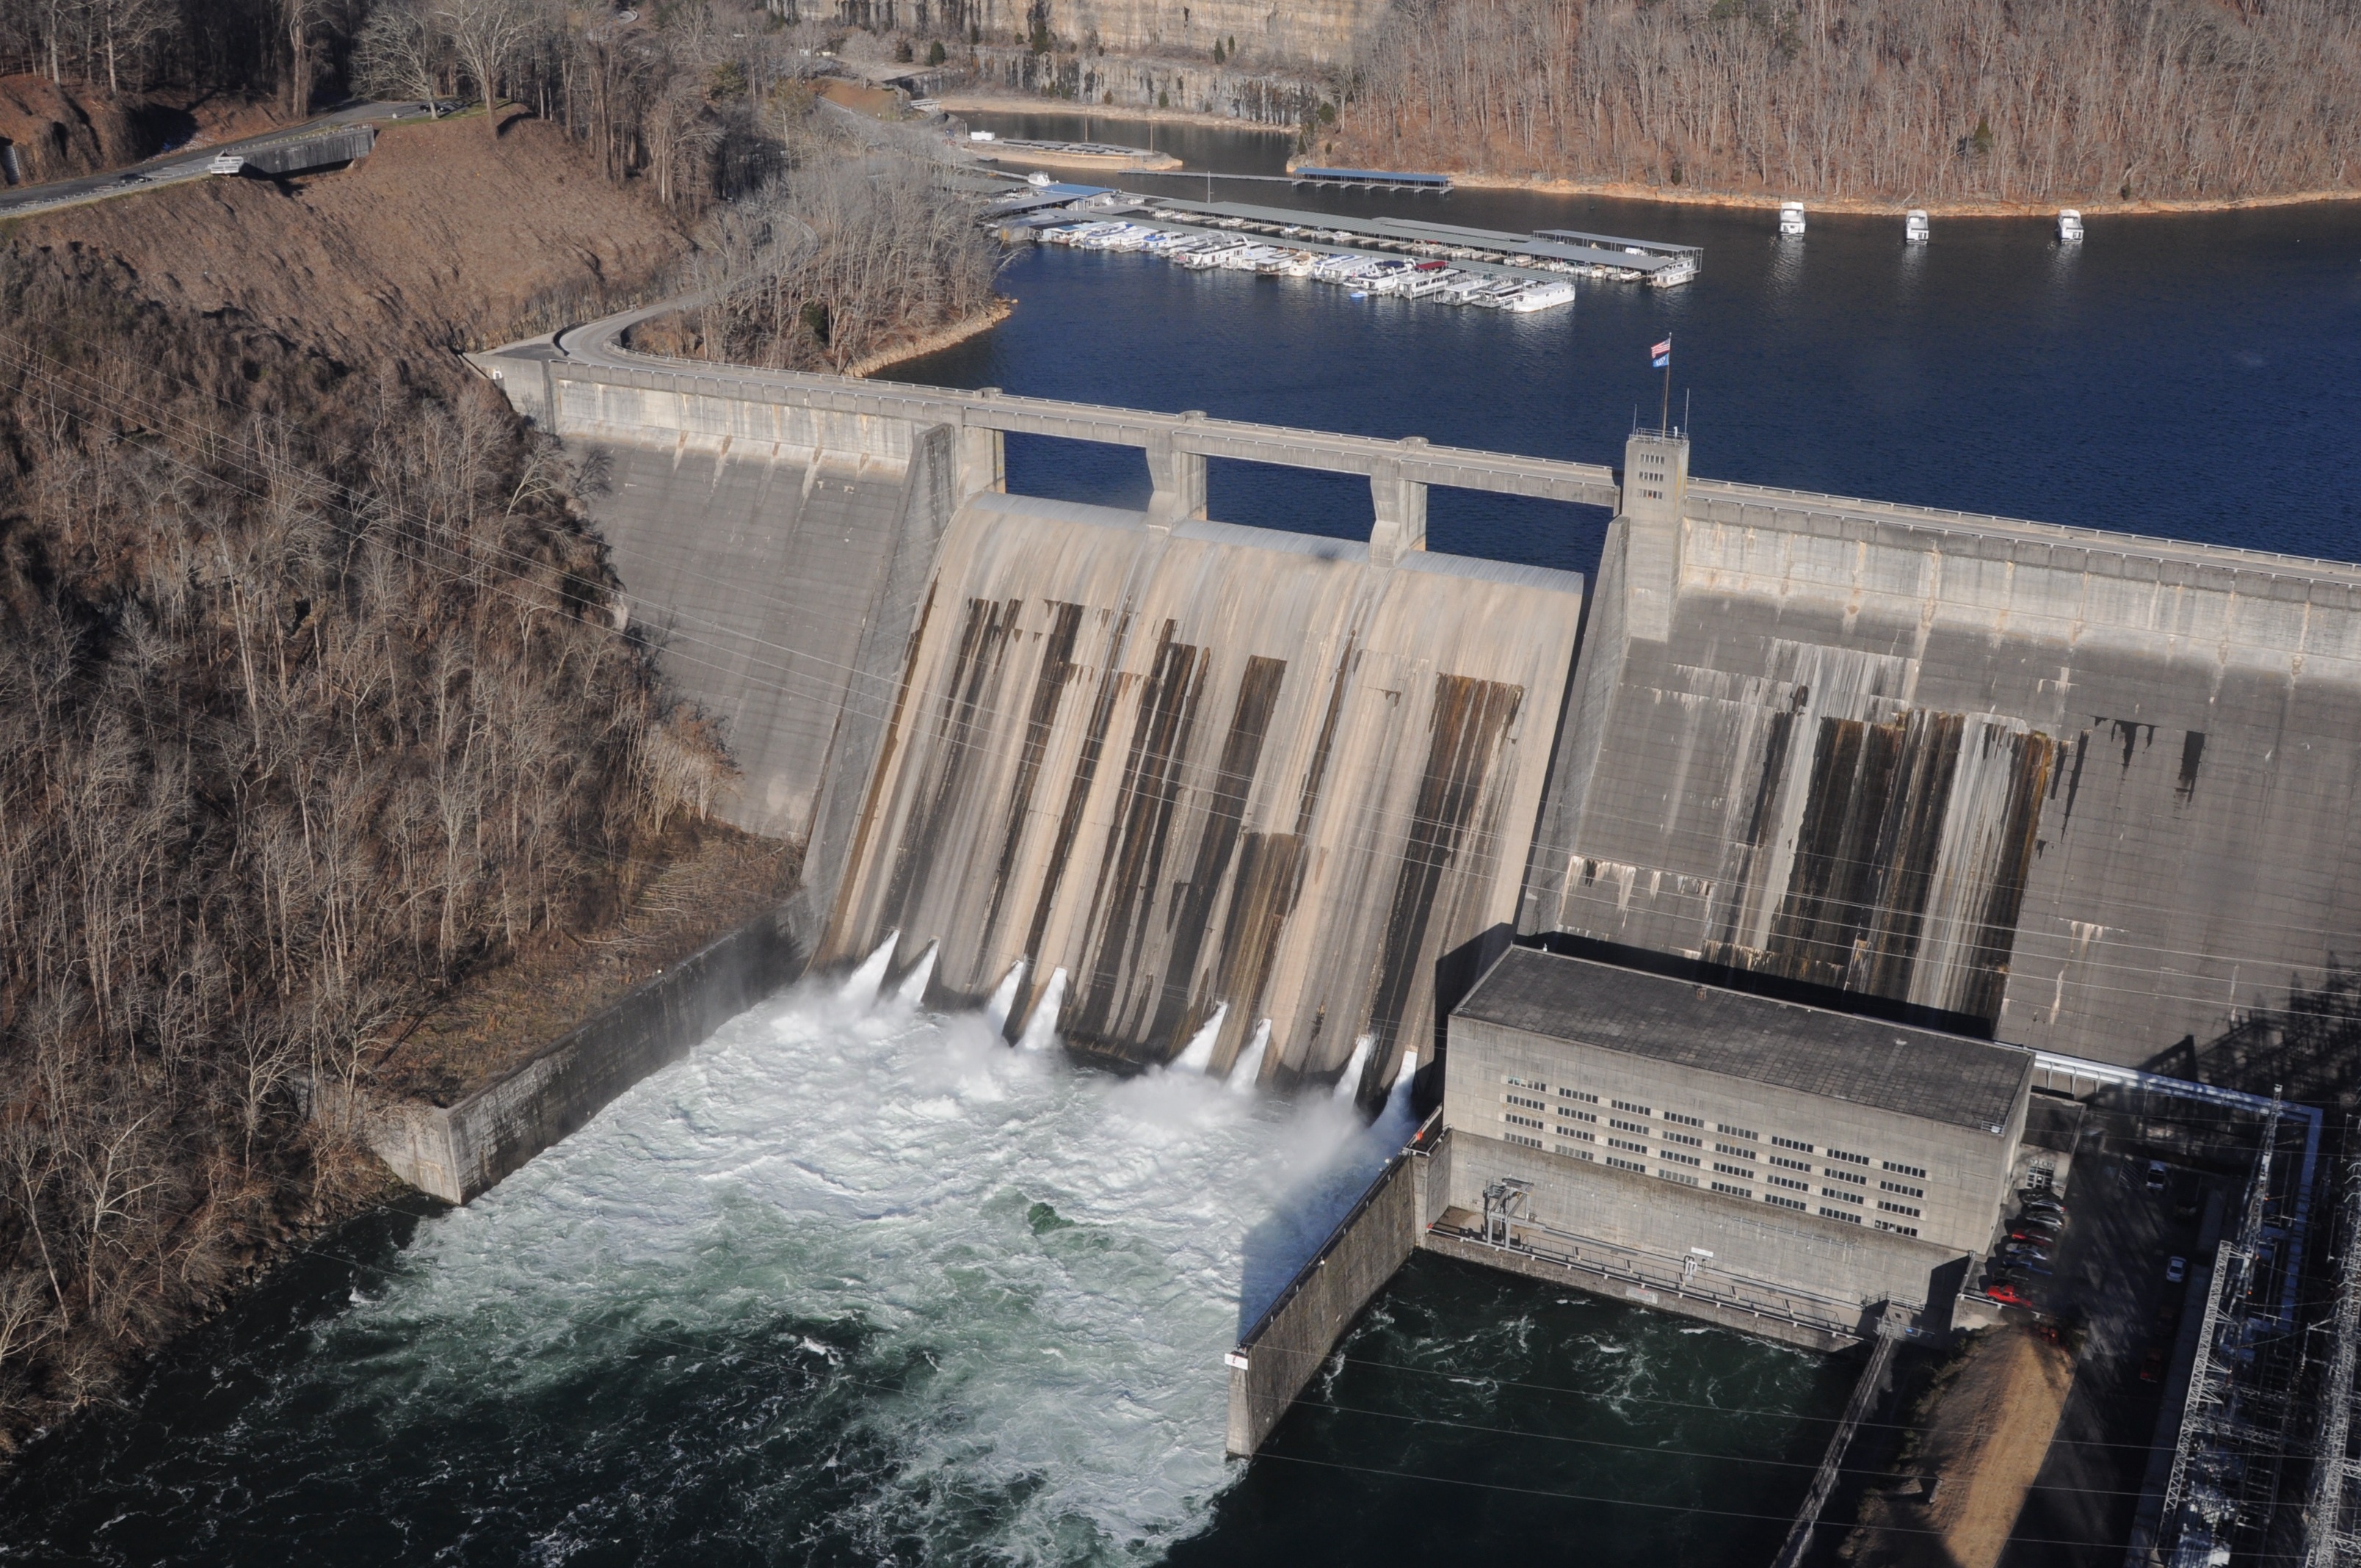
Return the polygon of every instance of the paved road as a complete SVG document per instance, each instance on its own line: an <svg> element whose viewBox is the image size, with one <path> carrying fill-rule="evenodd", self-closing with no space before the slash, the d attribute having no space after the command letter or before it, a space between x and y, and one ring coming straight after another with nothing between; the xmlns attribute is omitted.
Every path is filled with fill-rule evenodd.
<svg viewBox="0 0 2361 1568"><path fill-rule="evenodd" d="M148 185L202 176L212 159L224 152L244 151L294 140L324 130L365 121L388 122L425 117L425 105L416 103L369 103L346 106L295 126L230 142L178 149L126 169L0 191L0 217L17 215L28 211L137 190Z"/></svg>

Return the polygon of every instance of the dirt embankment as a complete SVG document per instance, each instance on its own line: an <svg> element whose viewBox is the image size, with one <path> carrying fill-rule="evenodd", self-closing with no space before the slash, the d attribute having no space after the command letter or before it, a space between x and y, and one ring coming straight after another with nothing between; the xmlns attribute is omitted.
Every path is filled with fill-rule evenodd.
<svg viewBox="0 0 2361 1568"><path fill-rule="evenodd" d="M95 172L135 161L152 150L128 107L96 94L86 105L78 94L38 75L0 76L0 184L27 184Z"/></svg>
<svg viewBox="0 0 2361 1568"><path fill-rule="evenodd" d="M2010 1325L1975 1334L1920 1400L1902 1464L1905 1478L1863 1498L1859 1524L1841 1550L1852 1568L1995 1568L2048 1450L2073 1379L2074 1356L2063 1344L2017 1325Z"/></svg>
<svg viewBox="0 0 2361 1568"><path fill-rule="evenodd" d="M471 977L401 1034L372 1069L375 1091L447 1105L510 1071L537 1050L720 936L776 908L793 889L801 859L796 847L737 831L718 823L677 823L655 852L664 861L606 922L584 934L556 934Z"/></svg>
<svg viewBox="0 0 2361 1568"><path fill-rule="evenodd" d="M39 75L0 76L0 185L31 184L103 171L133 164L174 146L206 144L261 134L282 125L286 117L273 104L180 89L116 96L77 83L57 84Z"/></svg>
<svg viewBox="0 0 2361 1568"><path fill-rule="evenodd" d="M636 300L688 248L679 225L653 200L601 180L590 158L558 128L513 115L495 145L479 119L383 126L372 155L343 170L283 181L225 178L192 181L23 219L5 231L15 242L88 265L121 268L130 291L173 310L240 319L353 364L477 346Z"/></svg>

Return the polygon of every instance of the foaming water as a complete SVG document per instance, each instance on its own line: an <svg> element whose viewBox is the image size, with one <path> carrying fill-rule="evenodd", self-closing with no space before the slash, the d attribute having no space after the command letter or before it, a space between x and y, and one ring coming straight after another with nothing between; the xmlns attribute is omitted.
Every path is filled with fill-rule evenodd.
<svg viewBox="0 0 2361 1568"><path fill-rule="evenodd" d="M1067 985L1067 970L1059 966L1053 969L1040 998L1024 1029L1019 1043L1023 1049L1036 1053L1051 1051L1059 1047L1057 1027Z"/></svg>
<svg viewBox="0 0 2361 1568"><path fill-rule="evenodd" d="M1209 1070L1227 1009L1227 1002L1218 1003L1213 1014L1195 1031L1180 1054L1170 1064L1170 1071L1202 1075Z"/></svg>
<svg viewBox="0 0 2361 1568"><path fill-rule="evenodd" d="M1370 1129L1323 1096L1293 1103L1172 1072L1125 1080L1008 1047L980 1015L935 1016L850 985L805 989L745 1014L473 1205L427 1220L381 1282L269 1370L234 1419L180 1445L169 1466L93 1482L87 1517L60 1518L46 1543L118 1562L219 1560L291 1541L339 1562L423 1561L449 1542L468 1561L555 1561L594 1542L696 1562L693 1543L763 1542L797 1561L1077 1563L1139 1560L1202 1526L1224 1485L1225 1369L1247 1283L1291 1274L1389 1152L1399 1117ZM175 1556L202 1534L211 1550Z"/></svg>
<svg viewBox="0 0 2361 1568"><path fill-rule="evenodd" d="M1241 1051L1226 1080L1233 1092L1253 1093L1257 1086L1271 1032L1271 1021L1266 1018L1257 1022L1247 1044Z"/></svg>
<svg viewBox="0 0 2361 1568"><path fill-rule="evenodd" d="M986 1003L985 1023L994 1034L1004 1034L1028 966L1021 959L1013 965Z"/></svg>
<svg viewBox="0 0 2361 1568"><path fill-rule="evenodd" d="M844 981L839 990L839 998L858 1003L865 1003L878 996L899 939L897 930L889 932L878 946Z"/></svg>
<svg viewBox="0 0 2361 1568"><path fill-rule="evenodd" d="M1344 1070L1333 1089L1333 1096L1339 1101L1351 1101L1357 1095L1361 1078L1373 1046L1373 1037L1367 1034L1356 1037L1354 1050Z"/></svg>
<svg viewBox="0 0 2361 1568"><path fill-rule="evenodd" d="M918 960L895 987L895 997L903 1005L915 1007L923 1002L936 965L939 944L930 940Z"/></svg>

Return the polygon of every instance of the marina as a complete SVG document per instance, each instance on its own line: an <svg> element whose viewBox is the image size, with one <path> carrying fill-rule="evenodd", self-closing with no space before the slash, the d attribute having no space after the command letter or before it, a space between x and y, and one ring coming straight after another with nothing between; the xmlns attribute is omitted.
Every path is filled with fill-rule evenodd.
<svg viewBox="0 0 2361 1568"><path fill-rule="evenodd" d="M1312 240L1281 245L1259 243L1239 236L1111 220L1055 225L1034 231L1040 241L1087 249L1154 254L1195 270L1220 269L1312 280L1350 289L1353 299L1386 296L1529 313L1573 305L1576 294L1571 280L1525 274L1514 269L1369 254Z"/></svg>
<svg viewBox="0 0 2361 1568"><path fill-rule="evenodd" d="M1703 260L1701 247L1563 229L1546 229L1526 235L1392 216L1367 218L1231 203L1186 201L1071 184L1042 184L993 204L984 216L1005 237L1085 249L1153 254L1191 269L1221 269L1309 279L1347 288L1354 298L1393 297L1530 313L1573 305L1577 278L1671 288L1696 279Z"/></svg>

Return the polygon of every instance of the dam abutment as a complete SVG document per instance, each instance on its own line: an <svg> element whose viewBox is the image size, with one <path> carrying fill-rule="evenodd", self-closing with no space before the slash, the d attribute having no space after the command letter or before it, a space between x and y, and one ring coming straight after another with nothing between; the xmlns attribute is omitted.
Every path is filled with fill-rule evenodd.
<svg viewBox="0 0 2361 1568"><path fill-rule="evenodd" d="M445 1107L414 1099L378 1100L364 1106L365 1135L373 1152L411 1186L454 1204L469 1201L586 1124L609 1102L650 1073L681 1058L731 1017L803 976L811 959L819 925L810 901L800 890L774 909L708 943L560 1036L500 1078Z"/></svg>

